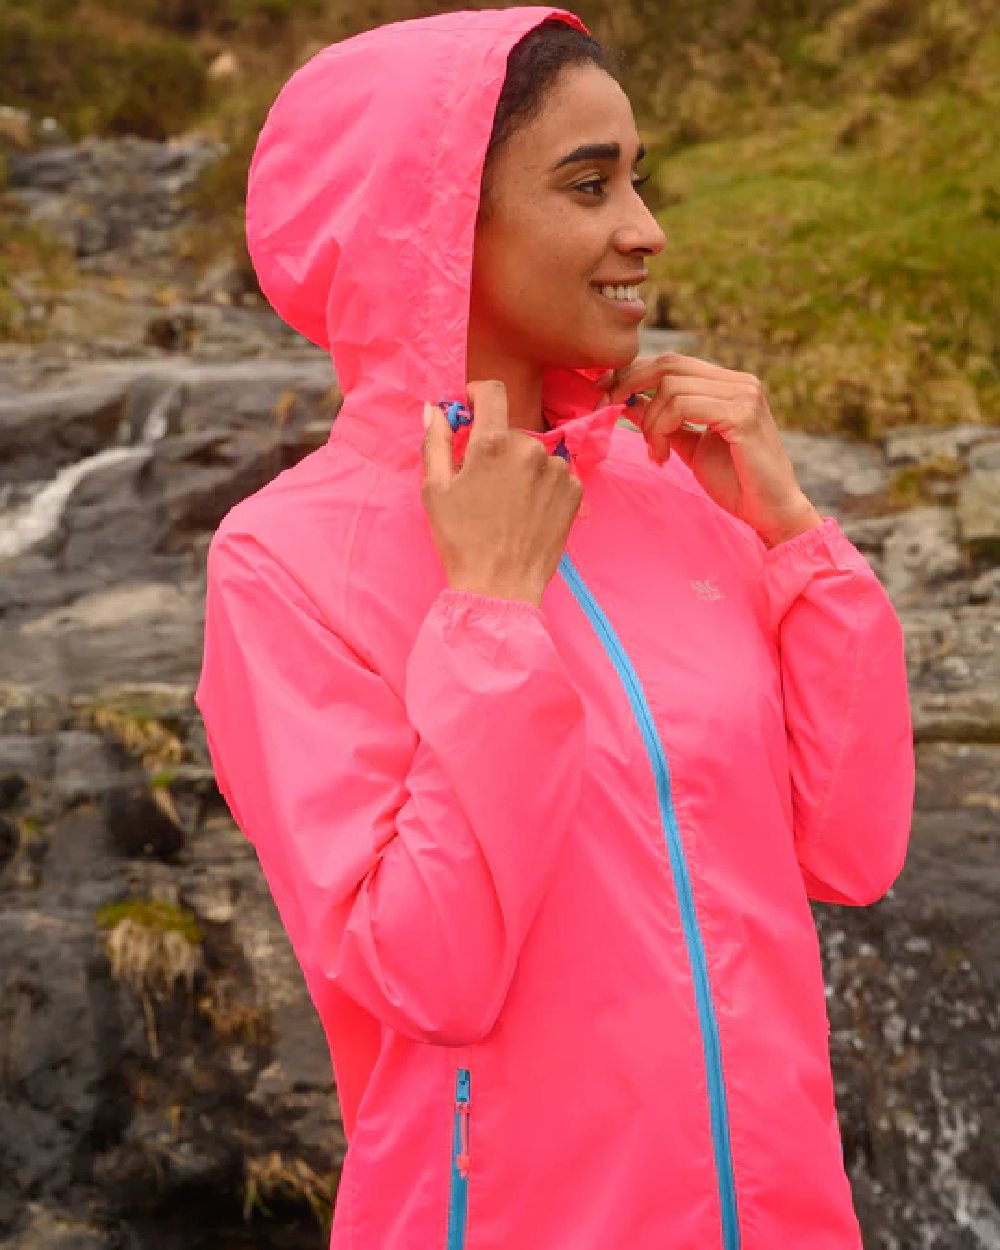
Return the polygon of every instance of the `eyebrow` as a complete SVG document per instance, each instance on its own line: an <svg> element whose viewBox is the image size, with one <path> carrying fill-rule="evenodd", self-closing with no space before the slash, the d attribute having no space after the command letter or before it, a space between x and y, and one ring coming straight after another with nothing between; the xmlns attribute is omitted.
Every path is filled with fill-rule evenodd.
<svg viewBox="0 0 1000 1250"><path fill-rule="evenodd" d="M569 163L588 160L605 160L618 161L621 156L621 146L617 141L607 143L590 143L581 145L563 157L551 168L554 171ZM640 161L646 154L647 150L645 145L641 143L637 147L636 162Z"/></svg>

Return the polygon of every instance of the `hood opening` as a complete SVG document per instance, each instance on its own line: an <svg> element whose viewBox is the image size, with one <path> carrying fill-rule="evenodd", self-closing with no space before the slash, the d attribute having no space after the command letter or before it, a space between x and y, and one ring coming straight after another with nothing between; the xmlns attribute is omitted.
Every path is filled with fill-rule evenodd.
<svg viewBox="0 0 1000 1250"><path fill-rule="evenodd" d="M261 129L248 174L246 229L248 248L262 291L277 314L303 336L329 352L344 399L330 437L346 439L397 470L421 466L422 402L466 401L467 339L472 261L482 168L510 51L521 37L548 19L562 20L590 34L580 17L562 8L528 6L442 14L383 25L325 48L296 71L279 92ZM551 429L534 433L552 450L561 445L579 469L604 455L622 405L607 405L594 380L604 369L549 369L544 373L542 401ZM456 455L462 453L470 431L461 425L455 437Z"/></svg>

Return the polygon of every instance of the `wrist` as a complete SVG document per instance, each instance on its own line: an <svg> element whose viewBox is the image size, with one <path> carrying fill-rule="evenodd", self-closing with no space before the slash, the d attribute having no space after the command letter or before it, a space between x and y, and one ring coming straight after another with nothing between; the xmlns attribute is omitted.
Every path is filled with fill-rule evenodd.
<svg viewBox="0 0 1000 1250"><path fill-rule="evenodd" d="M466 578L458 578L447 582L451 589L495 599L507 599L528 602L537 607L541 607L541 595L535 589L511 583L501 583L497 581L482 581Z"/></svg>
<svg viewBox="0 0 1000 1250"><path fill-rule="evenodd" d="M758 532L767 549L771 549L798 536L798 535L823 523L823 519L813 504L803 496L803 504L783 526Z"/></svg>

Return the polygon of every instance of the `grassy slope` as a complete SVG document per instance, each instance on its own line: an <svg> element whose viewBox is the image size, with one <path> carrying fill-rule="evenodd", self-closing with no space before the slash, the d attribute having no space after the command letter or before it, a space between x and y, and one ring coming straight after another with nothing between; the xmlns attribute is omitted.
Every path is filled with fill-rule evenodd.
<svg viewBox="0 0 1000 1250"><path fill-rule="evenodd" d="M629 62L622 81L632 98L657 178L649 199L668 235L668 247L649 265L660 291L661 323L700 329L714 359L761 375L782 422L802 428L845 430L867 438L888 425L917 421L945 423L978 415L1000 424L997 274L1000 270L1000 149L992 137L1000 107L1000 32L985 0L704 0L693 6L678 0L583 0L575 7L597 36L625 50ZM468 4L403 0L170 0L0 0L0 16L24 24L26 7L38 24L33 47L44 57L46 12L63 34L78 21L110 43L181 41L200 55L205 68L220 48L234 48L245 70L230 86L190 86L177 126L199 125L232 143L231 158L207 173L195 199L201 222L184 243L188 257L203 262L218 248L234 248L243 266L241 199L254 138L273 95L295 64L324 44L380 22ZM61 81L64 119L75 129L84 117L106 120L95 129L122 130L122 98L135 118L151 115L143 100L120 91L111 102L73 98L73 83ZM163 86L153 80L148 89L156 101Z"/></svg>
<svg viewBox="0 0 1000 1250"><path fill-rule="evenodd" d="M912 421L949 423L964 416L1000 420L1000 358L997 341L1000 258L1000 151L988 120L1000 115L1000 28L980 41L961 75L935 82L917 96L900 99L884 92L836 97L831 104L786 105L769 111L748 134L702 142L659 157L657 177L666 205L658 214L669 245L649 266L667 294L672 321L701 327L719 353L764 376L787 424L816 429L843 428L866 436L886 425Z"/></svg>

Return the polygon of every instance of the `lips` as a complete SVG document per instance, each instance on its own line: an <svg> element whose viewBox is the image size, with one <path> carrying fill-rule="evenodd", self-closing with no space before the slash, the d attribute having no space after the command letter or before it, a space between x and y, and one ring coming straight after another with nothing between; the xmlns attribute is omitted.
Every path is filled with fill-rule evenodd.
<svg viewBox="0 0 1000 1250"><path fill-rule="evenodd" d="M607 307L616 309L622 314L638 321L642 320L646 313L645 305L641 298L629 299L621 299L604 294L595 284L591 284L597 296Z"/></svg>

